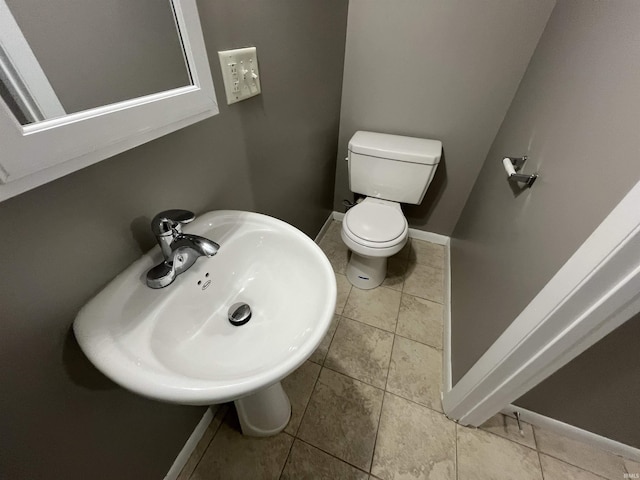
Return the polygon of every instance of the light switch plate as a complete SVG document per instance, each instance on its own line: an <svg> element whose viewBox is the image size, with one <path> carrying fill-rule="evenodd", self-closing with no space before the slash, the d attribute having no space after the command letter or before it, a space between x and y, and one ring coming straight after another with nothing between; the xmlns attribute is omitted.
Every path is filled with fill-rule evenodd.
<svg viewBox="0 0 640 480"><path fill-rule="evenodd" d="M227 100L227 104L232 104L257 95L261 93L260 79L257 58L256 47L247 47L238 49L222 51L218 52L224 83Z"/></svg>

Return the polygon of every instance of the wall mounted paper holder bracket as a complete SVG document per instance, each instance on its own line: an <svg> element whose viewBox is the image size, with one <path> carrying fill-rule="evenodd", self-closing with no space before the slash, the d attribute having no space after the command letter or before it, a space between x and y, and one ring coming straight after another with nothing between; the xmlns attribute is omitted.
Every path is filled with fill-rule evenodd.
<svg viewBox="0 0 640 480"><path fill-rule="evenodd" d="M503 164L509 180L513 180L518 182L525 183L526 187L531 188L538 176L538 174L528 174L518 173L523 167L527 160L527 155L522 157L505 157L503 160Z"/></svg>

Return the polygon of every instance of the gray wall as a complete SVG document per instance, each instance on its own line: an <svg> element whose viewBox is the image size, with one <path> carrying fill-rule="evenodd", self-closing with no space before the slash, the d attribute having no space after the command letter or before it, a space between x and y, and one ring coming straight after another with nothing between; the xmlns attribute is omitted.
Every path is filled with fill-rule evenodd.
<svg viewBox="0 0 640 480"><path fill-rule="evenodd" d="M407 206L405 213L412 227L450 235L528 63L553 6L554 0L535 1L525 0L405 0L398 2L383 0L350 0L334 208L343 212L342 199L352 197L348 187L346 157L348 141L356 130L367 130L438 139L443 142L445 156L421 206Z"/></svg>
<svg viewBox="0 0 640 480"><path fill-rule="evenodd" d="M640 3L633 0L610 2L586 0L561 0L555 8L455 229L452 241L452 319L453 377L456 382L489 347L640 178L637 136L640 123L640 64L637 60L637 47L640 42ZM509 187L501 162L502 156L530 156L525 171L538 171L540 176L533 188L517 194ZM601 415L611 394L605 384L592 383L587 370L573 381L590 383L589 393L596 404L601 401ZM620 338L619 349L637 350L630 337ZM552 417L564 420L565 407L544 410ZM609 418L610 422L619 425L628 421L627 417ZM536 404L528 400L527 405L538 412ZM552 387L545 392L553 396Z"/></svg>
<svg viewBox="0 0 640 480"><path fill-rule="evenodd" d="M6 0L11 11L66 112L72 113L191 84L169 0L103 0L99 2L85 2L74 0Z"/></svg>
<svg viewBox="0 0 640 480"><path fill-rule="evenodd" d="M203 408L174 406L147 400L120 389L97 372L83 356L69 331L77 310L119 272L155 243L147 222L161 209L178 207L200 212L223 208L254 210L283 218L313 237L331 212L338 130L347 8L347 0L285 0L259 2L234 1L198 3L221 109L219 115L1 203L0 208L2 273L0 283L0 479L162 479L203 413ZM229 107L225 105L216 50L248 45L257 45L262 76L263 95Z"/></svg>

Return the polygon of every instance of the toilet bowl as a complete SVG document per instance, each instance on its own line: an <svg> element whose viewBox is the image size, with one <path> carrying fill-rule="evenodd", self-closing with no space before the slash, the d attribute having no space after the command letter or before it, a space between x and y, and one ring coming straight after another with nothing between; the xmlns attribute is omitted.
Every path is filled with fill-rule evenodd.
<svg viewBox="0 0 640 480"><path fill-rule="evenodd" d="M362 289L372 289L381 284L386 276L387 258L399 252L406 244L408 237L408 224L402 212L400 203L368 197L366 199L349 210L343 219L341 235L343 241L352 252L346 271L346 276L353 285Z"/></svg>
<svg viewBox="0 0 640 480"><path fill-rule="evenodd" d="M347 278L356 287L363 289L372 289L383 283L386 274L387 258L400 251L408 240L408 224L401 210L400 203L421 204L443 154L441 141L371 132L357 131L349 142L348 153L349 186L351 191L365 196L365 200L348 210L343 221L341 235L343 241L352 253L346 269Z"/></svg>

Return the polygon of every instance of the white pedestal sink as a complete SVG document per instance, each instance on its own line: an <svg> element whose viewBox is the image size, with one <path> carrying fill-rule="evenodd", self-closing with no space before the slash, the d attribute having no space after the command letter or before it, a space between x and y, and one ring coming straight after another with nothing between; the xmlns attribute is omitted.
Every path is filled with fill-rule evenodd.
<svg viewBox="0 0 640 480"><path fill-rule="evenodd" d="M244 434L273 435L285 428L290 416L290 403L279 382L303 363L317 347L328 330L334 313L336 297L335 276L327 258L312 240L292 226L274 218L254 213L234 211L217 211L204 214L184 228L186 232L204 236L220 244L219 253L211 258L203 257L166 288L155 290L146 286L146 271L163 260L159 248L154 248L119 275L81 309L74 323L74 331L81 348L96 367L121 386L146 397L179 404L204 405L235 401ZM249 304L252 311L251 321L241 326L233 326L227 318L228 308L239 301Z"/></svg>

